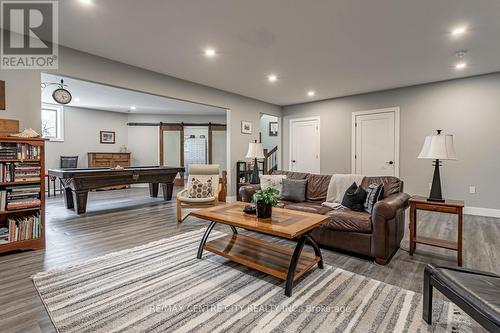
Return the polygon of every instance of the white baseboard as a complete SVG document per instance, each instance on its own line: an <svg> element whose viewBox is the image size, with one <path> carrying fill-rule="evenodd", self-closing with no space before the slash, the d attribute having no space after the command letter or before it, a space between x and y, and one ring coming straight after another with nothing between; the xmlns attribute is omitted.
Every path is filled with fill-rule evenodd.
<svg viewBox="0 0 500 333"><path fill-rule="evenodd" d="M464 214L470 215L483 216L489 217L500 218L500 209L495 209L487 208L475 207L467 206L465 207L464 208Z"/></svg>

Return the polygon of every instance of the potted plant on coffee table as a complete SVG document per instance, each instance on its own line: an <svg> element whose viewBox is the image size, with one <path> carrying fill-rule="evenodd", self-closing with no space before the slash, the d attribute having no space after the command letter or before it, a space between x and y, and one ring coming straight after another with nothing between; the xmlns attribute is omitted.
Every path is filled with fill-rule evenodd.
<svg viewBox="0 0 500 333"><path fill-rule="evenodd" d="M258 190L254 195L254 200L256 207L256 214L258 218L270 218L272 214L272 207L277 205L280 192L278 190L271 188L267 188L262 190Z"/></svg>

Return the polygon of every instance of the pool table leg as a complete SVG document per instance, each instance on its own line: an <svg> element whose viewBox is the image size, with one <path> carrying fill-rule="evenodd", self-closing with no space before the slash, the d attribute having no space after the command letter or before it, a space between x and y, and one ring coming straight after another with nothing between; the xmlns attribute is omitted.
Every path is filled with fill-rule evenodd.
<svg viewBox="0 0 500 333"><path fill-rule="evenodd" d="M76 212L79 214L83 214L86 212L86 208L88 195L88 191L73 191L73 199L76 203Z"/></svg>
<svg viewBox="0 0 500 333"><path fill-rule="evenodd" d="M74 204L72 191L71 188L65 187L64 190L64 198L65 204L67 209L72 209L74 208Z"/></svg>
<svg viewBox="0 0 500 333"><path fill-rule="evenodd" d="M172 199L173 189L173 182L169 183L164 183L162 184L163 196L165 201L168 201Z"/></svg>
<svg viewBox="0 0 500 333"><path fill-rule="evenodd" d="M159 184L157 183L150 183L149 185L150 197L156 197L158 196Z"/></svg>

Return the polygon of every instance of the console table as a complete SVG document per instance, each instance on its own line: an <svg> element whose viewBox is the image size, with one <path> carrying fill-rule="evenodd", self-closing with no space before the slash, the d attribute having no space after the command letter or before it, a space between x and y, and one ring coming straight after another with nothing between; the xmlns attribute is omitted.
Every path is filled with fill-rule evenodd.
<svg viewBox="0 0 500 333"><path fill-rule="evenodd" d="M464 201L458 200L447 200L444 202L427 201L427 199L419 196L415 196L409 199L410 209L410 231L409 254L412 256L416 248L417 243L443 248L455 251L457 252L457 265L462 267L462 235L463 213ZM458 230L457 241L452 241L421 236L417 236L417 211L419 210L430 211L443 213L454 214L458 215Z"/></svg>

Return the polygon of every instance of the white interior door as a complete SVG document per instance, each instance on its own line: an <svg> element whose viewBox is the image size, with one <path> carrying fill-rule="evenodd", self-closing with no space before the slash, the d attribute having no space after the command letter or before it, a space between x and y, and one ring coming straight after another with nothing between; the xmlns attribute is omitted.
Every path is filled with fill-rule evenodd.
<svg viewBox="0 0 500 333"><path fill-rule="evenodd" d="M313 173L320 174L320 123L319 118L311 118L307 119L294 119L290 120L290 171Z"/></svg>
<svg viewBox="0 0 500 333"><path fill-rule="evenodd" d="M395 108L386 110L361 112L353 114L354 130L354 168L353 173L369 176L399 176L399 109Z"/></svg>

